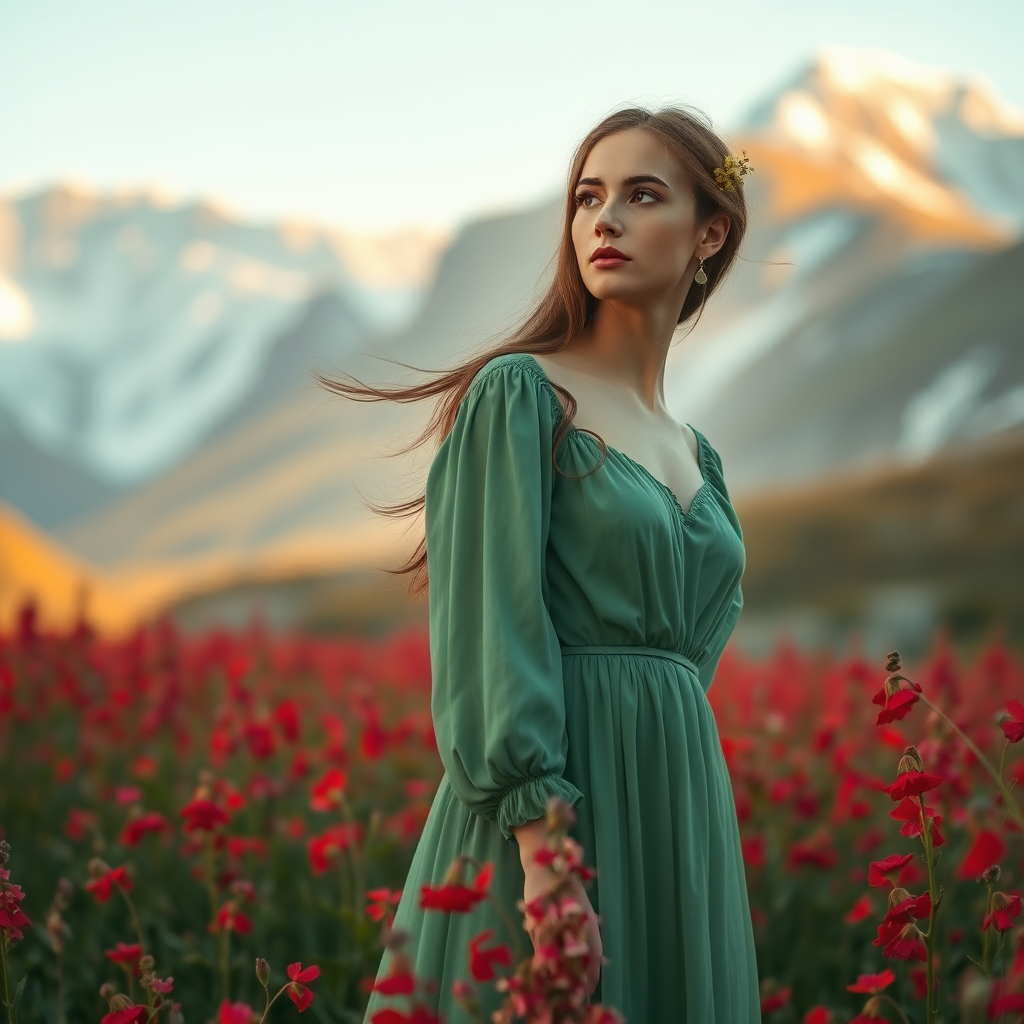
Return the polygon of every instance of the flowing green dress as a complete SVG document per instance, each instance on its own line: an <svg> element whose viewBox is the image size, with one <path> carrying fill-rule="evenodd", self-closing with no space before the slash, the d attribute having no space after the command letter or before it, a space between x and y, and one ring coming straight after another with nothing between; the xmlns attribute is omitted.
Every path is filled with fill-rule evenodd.
<svg viewBox="0 0 1024 1024"><path fill-rule="evenodd" d="M536 359L520 352L493 358L477 373L428 472L425 512L433 721L445 771L420 839L395 917L395 927L408 930L416 975L436 982L435 1006L450 1024L469 1019L450 997L455 979L470 979L466 941L489 927L496 941L509 942L499 909L486 900L466 915L419 910L420 886L439 883L460 852L495 866L491 888L515 924L524 949L532 950L516 907L525 880L512 827L543 816L548 798L555 793L572 803L579 818L573 832L598 875L587 891L599 918L606 962L594 998L620 1010L631 1024L752 1024L760 1020L757 966L733 792L707 693L717 664L740 613L745 552L717 453L697 430L704 482L685 513L671 490L636 461L610 447L602 468L578 481L555 474L551 459L553 432L563 414L556 392ZM557 455L560 468L574 477L594 467L602 454L594 437L572 426ZM481 986L485 1022L499 1002L492 984ZM372 995L365 1019L382 1006L404 1007L405 1000ZM387 973L391 954L384 952L377 978Z"/></svg>

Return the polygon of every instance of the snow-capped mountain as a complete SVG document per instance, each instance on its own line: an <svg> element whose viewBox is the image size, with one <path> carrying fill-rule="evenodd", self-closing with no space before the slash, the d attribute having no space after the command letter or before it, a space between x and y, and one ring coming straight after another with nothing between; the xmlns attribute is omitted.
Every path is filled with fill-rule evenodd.
<svg viewBox="0 0 1024 1024"><path fill-rule="evenodd" d="M395 492L386 455L420 431L431 404L360 403L330 398L310 385L310 364L372 383L421 381L386 359L421 368L448 367L495 342L544 286L560 225L561 201L467 225L442 252L421 239L394 252L417 254L393 280L416 296L389 320L373 313L350 254L314 231L307 247L296 250L283 229L205 222L198 208L156 211L117 242L135 216L111 210L75 220L79 259L59 271L42 262L61 252L37 198L17 208L17 231L0 230L0 267L15 290L0 296L0 319L33 327L0 349L0 463L15 470L0 476L0 496L50 528L75 552L104 566L206 564L277 573L345 568L396 542L361 500L397 500L422 492L423 465ZM666 369L666 400L677 418L698 425L722 455L731 490L738 495L897 460L916 464L951 445L1020 429L1024 421L1024 115L1010 109L984 85L877 52L829 50L760 103L730 135L733 152L746 149L756 173L743 180L752 217L740 260L693 330L673 346ZM146 256L158 237L156 223L170 234L165 257ZM134 481L115 496L110 480Z"/></svg>
<svg viewBox="0 0 1024 1024"><path fill-rule="evenodd" d="M985 282L986 273L1020 261L1009 253L1024 234L1024 112L1010 109L982 80L964 82L947 72L918 65L894 54L832 48L758 105L733 134L736 149L745 148L756 170L745 186L753 214L742 259L666 371L666 397L679 418L702 422L728 461L738 488L780 485L882 458L919 458L939 443L1024 423L1024 405L1012 399L1020 378L1016 356L1024 321L1015 318L1017 290L998 272L993 280L1007 282L997 295ZM924 429L942 403L928 398L963 388L972 392L958 403L949 398L952 421ZM963 314L932 325L930 310L956 293ZM987 354L974 370L967 350L983 342ZM976 404L978 415L964 413L963 403ZM876 406L883 391L889 396L881 412ZM941 441L924 443L924 433Z"/></svg>
<svg viewBox="0 0 1024 1024"><path fill-rule="evenodd" d="M49 455L82 468L103 484L120 489L154 477L187 455L257 389L278 340L306 316L309 304L328 292L349 311L333 349L338 352L372 334L398 328L415 316L446 239L417 232L375 240L297 224L253 225L238 222L208 204L172 205L151 194L95 195L78 188L62 187L0 204L0 415L12 432Z"/></svg>

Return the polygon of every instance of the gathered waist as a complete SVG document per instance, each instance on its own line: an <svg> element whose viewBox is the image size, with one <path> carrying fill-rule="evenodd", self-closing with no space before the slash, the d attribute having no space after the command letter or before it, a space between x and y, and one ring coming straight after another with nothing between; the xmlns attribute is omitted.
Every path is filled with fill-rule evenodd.
<svg viewBox="0 0 1024 1024"><path fill-rule="evenodd" d="M631 656L653 656L673 661L693 671L696 676L699 672L698 667L694 661L686 656L669 649L639 645L580 645L576 646L561 646L562 656L575 655L613 655L617 654Z"/></svg>

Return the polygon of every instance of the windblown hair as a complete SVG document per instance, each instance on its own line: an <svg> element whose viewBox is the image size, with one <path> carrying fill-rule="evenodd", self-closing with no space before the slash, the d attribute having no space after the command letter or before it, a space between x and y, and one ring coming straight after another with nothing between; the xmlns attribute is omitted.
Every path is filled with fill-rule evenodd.
<svg viewBox="0 0 1024 1024"><path fill-rule="evenodd" d="M387 400L409 402L443 394L422 434L397 454L404 454L437 434L439 445L451 430L459 405L479 370L493 358L510 353L548 354L562 349L583 332L598 307L598 300L587 290L579 270L572 235L572 225L576 210L575 189L590 151L602 139L627 129L642 129L662 141L681 163L694 190L697 222L706 221L719 212L730 218L730 228L722 248L705 262L706 285L690 287L676 323L697 322L707 297L718 287L735 260L748 223L742 187L731 192L718 188L713 169L723 165L729 151L703 114L690 108L670 106L654 111L634 106L611 114L594 127L576 149L567 177L563 224L553 280L543 297L501 344L450 370L429 371L437 374L434 380L409 386L379 387L348 384L314 371L315 380L326 389L358 401ZM428 586L425 536L410 559L401 568L384 570L395 575L413 574L408 590L410 598L422 597ZM563 474L555 457L576 413L576 400L565 388L551 382L564 401L565 411L554 434L552 457L555 472ZM376 513L393 517L413 517L425 508L425 492L414 499L388 506L370 506Z"/></svg>

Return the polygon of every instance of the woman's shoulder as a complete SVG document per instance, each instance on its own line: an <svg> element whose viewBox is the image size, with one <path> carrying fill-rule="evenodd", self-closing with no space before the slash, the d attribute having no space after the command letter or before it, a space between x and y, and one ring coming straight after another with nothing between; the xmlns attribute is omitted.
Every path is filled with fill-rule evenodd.
<svg viewBox="0 0 1024 1024"><path fill-rule="evenodd" d="M495 356L482 365L471 380L466 397L478 390L488 381L500 382L506 389L514 391L526 391L536 396L539 403L547 402L555 416L561 414L561 406L558 397L537 360L528 352L511 352Z"/></svg>

